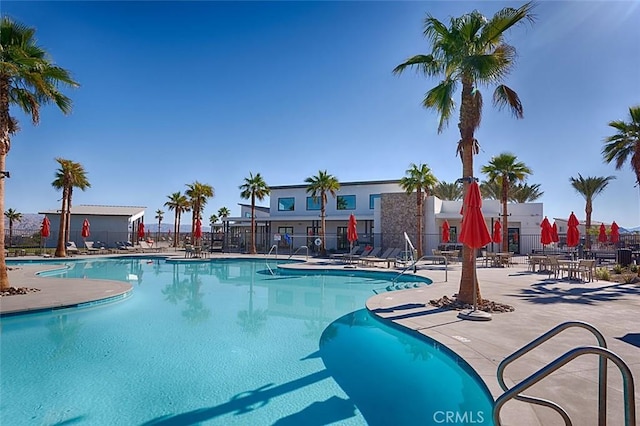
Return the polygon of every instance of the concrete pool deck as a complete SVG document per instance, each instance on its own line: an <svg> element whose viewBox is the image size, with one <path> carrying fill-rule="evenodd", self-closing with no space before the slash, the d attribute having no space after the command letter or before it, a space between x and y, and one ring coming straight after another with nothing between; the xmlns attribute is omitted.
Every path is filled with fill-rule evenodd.
<svg viewBox="0 0 640 426"><path fill-rule="evenodd" d="M458 319L456 311L442 310L429 305L429 300L452 295L459 289L460 263L448 267L446 282L444 266L422 264L416 273L433 279L433 285L411 289L373 294L366 304L368 309L379 317L438 341L459 355L481 376L495 399L502 393L496 378L497 366L504 358L552 328L566 321L585 321L596 327L604 336L610 349L625 361L636 379L640 376L640 285L598 281L583 283L549 280L546 274L528 272L525 264L516 264L508 268L486 268L479 266L477 272L483 298L515 306L515 312L493 314L491 322L477 322ZM42 291L0 298L0 314L73 305L126 293L132 289L128 283L90 280L92 286L87 286L87 281L36 277L35 272L55 267L51 265L21 265L8 272L13 287L36 287ZM598 425L597 402L598 361L596 355L588 355L574 360L528 390L526 394L550 399L565 408L576 425ZM505 372L506 382L510 387L576 346L597 345L594 336L582 329L570 329L553 338L508 367ZM552 410L512 400L503 409L502 421L503 425L554 425L563 423L560 417ZM623 385L619 369L609 362L608 375L607 425L624 425ZM291 266L297 268L344 269L345 265L338 262L310 258L308 263ZM169 257L190 261L178 253L164 253ZM636 383L635 395L637 412L640 395ZM358 270L387 270L383 268L365 268L358 266ZM216 255L210 258L235 257L240 255Z"/></svg>

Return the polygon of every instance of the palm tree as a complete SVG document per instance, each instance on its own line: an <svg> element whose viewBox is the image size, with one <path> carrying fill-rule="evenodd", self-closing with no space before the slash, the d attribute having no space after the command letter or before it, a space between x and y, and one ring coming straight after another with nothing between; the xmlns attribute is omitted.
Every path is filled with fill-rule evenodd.
<svg viewBox="0 0 640 426"><path fill-rule="evenodd" d="M577 178L570 177L570 182L574 189L585 198L586 202L585 208L586 218L586 247L588 250L591 246L590 239L591 217L593 209L593 199L605 189L611 180L615 179L615 176L599 177L589 177L583 178L579 173Z"/></svg>
<svg viewBox="0 0 640 426"><path fill-rule="evenodd" d="M71 203L72 191L74 187L79 188L84 191L91 186L88 180L83 166L79 163L67 159L59 158L55 158L60 167L55 173L56 178L52 183L53 187L62 191L59 230L57 245L55 253L55 257L66 257L66 245L71 212Z"/></svg>
<svg viewBox="0 0 640 426"><path fill-rule="evenodd" d="M509 153L504 153L492 158L489 163L481 168L482 173L486 174L490 182L498 182L501 186L501 202L503 211L502 216L502 231L503 235L502 245L503 243L502 252L508 252L508 202L511 185L519 181L524 181L528 175L532 173L531 169L522 162L518 161L516 155Z"/></svg>
<svg viewBox="0 0 640 426"><path fill-rule="evenodd" d="M338 180L335 176L328 174L326 170L324 171L320 170L316 176L307 177L304 182L308 184L305 192L310 194L314 202L320 201L321 221L321 239L320 252L322 256L326 255L326 247L325 243L326 235L326 214L327 192L331 194L335 199L336 193L340 188L340 184Z"/></svg>
<svg viewBox="0 0 640 426"><path fill-rule="evenodd" d="M505 42L505 33L514 26L525 21L533 22L533 3L529 2L517 9L504 8L488 19L476 11L469 13L457 18L450 18L449 27L428 14L425 20L424 35L430 40L432 49L430 54L413 56L393 70L397 75L409 68L417 69L428 77L441 77L440 83L428 91L423 101L423 106L437 111L440 116L438 130L439 134L446 127L455 109L454 95L460 84L462 87L459 120L458 125L461 137L457 150L462 159L462 177L473 177L473 155L478 152L478 142L473 135L479 126L482 110L482 97L479 87L486 85L497 85L493 97L493 104L501 108L507 105L517 118L523 118L523 108L517 93L501 83L512 69L516 55L516 49ZM462 271L458 299L463 302L471 303L473 299L475 261L472 250L464 246ZM477 298L481 300L479 286L475 286ZM465 194L469 182L465 179Z"/></svg>
<svg viewBox="0 0 640 426"><path fill-rule="evenodd" d="M433 188L430 193L442 200L450 200L452 201L461 200L463 196L463 188L461 184L457 182L450 183L443 181L439 181Z"/></svg>
<svg viewBox="0 0 640 426"><path fill-rule="evenodd" d="M217 222L219 219L217 215L216 214L212 214L209 218L210 228L211 226L211 232L214 232L214 226Z"/></svg>
<svg viewBox="0 0 640 426"><path fill-rule="evenodd" d="M498 179L495 181L481 181L479 186L483 199L496 200L500 200L501 198L502 186Z"/></svg>
<svg viewBox="0 0 640 426"><path fill-rule="evenodd" d="M255 205L256 199L261 201L270 194L270 189L259 172L255 176L250 172L249 177L244 179L244 183L239 186L242 199L251 199L251 241L250 254L256 254L256 248L255 241L256 233L255 210Z"/></svg>
<svg viewBox="0 0 640 426"><path fill-rule="evenodd" d="M630 121L626 122L619 120L612 121L607 124L618 132L617 133L604 139L606 144L602 151L605 162L610 163L615 159L616 163L616 170L620 169L631 154L631 166L635 173L637 184L640 184L640 105L629 107L629 115Z"/></svg>
<svg viewBox="0 0 640 426"><path fill-rule="evenodd" d="M21 222L22 218L22 214L18 212L11 208L4 213L4 216L8 219L9 225L9 247L13 247L12 246L13 226L14 222Z"/></svg>
<svg viewBox="0 0 640 426"><path fill-rule="evenodd" d="M180 192L175 192L168 196L167 196L169 200L163 204L171 211L172 209L175 213L174 228L174 239L173 246L177 247L179 239L179 233L181 217L182 213L190 211L190 204L188 198Z"/></svg>
<svg viewBox="0 0 640 426"><path fill-rule="evenodd" d="M39 123L41 106L53 102L65 115L71 111L72 101L58 90L60 86L75 87L79 86L71 77L69 72L52 63L46 51L35 43L35 30L13 21L7 17L3 17L0 24L0 171L6 171L6 158L11 148L11 136L19 130L18 122L10 113L10 106L16 106L31 118L34 125ZM4 243L0 248L0 289L7 289L9 285L5 259ZM5 178L0 178L0 211L4 211ZM5 235L4 221L0 221L0 235Z"/></svg>
<svg viewBox="0 0 640 426"><path fill-rule="evenodd" d="M201 219L203 211L208 199L214 196L214 188L210 185L196 181L191 184L187 184L188 189L184 193L189 196L192 214L192 225L191 236L193 242L194 240L195 227L196 221Z"/></svg>
<svg viewBox="0 0 640 426"><path fill-rule="evenodd" d="M158 209L155 213L156 213L155 219L159 220L158 221L158 233L156 237L156 245L159 240L159 236L161 231L161 224L164 217L164 213L162 210Z"/></svg>
<svg viewBox="0 0 640 426"><path fill-rule="evenodd" d="M230 210L226 207L221 207L218 211L218 217L222 219L230 216L231 214Z"/></svg>
<svg viewBox="0 0 640 426"><path fill-rule="evenodd" d="M534 184L530 185L526 183L520 183L512 186L510 195L509 200L518 203L525 203L532 202L540 198L544 193L544 191L539 191L541 184Z"/></svg>
<svg viewBox="0 0 640 426"><path fill-rule="evenodd" d="M437 182L437 179L428 166L424 164L417 165L412 163L406 171L407 176L400 179L400 186L408 195L416 191L417 201L417 220L416 224L417 240L417 258L421 259L423 251L423 204L424 198L428 196L431 189Z"/></svg>

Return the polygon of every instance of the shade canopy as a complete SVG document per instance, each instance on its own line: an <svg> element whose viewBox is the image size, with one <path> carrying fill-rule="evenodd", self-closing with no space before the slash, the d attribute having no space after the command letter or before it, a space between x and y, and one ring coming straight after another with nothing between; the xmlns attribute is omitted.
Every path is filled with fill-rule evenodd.
<svg viewBox="0 0 640 426"><path fill-rule="evenodd" d="M568 220L567 239L567 245L570 247L574 247L578 245L580 238L580 234L578 228L579 222L576 217L574 213L572 212Z"/></svg>
<svg viewBox="0 0 640 426"><path fill-rule="evenodd" d="M50 236L50 222L47 216L45 216L42 222L41 229L41 235L44 239Z"/></svg>
<svg viewBox="0 0 640 426"><path fill-rule="evenodd" d="M547 217L545 216L543 220L540 225L541 229L541 238L540 240L543 245L547 245L552 243L553 242L552 233L552 226Z"/></svg>
<svg viewBox="0 0 640 426"><path fill-rule="evenodd" d="M86 238L90 236L90 224L88 220L88 219L85 218L83 222L81 233L81 237Z"/></svg>
<svg viewBox="0 0 640 426"><path fill-rule="evenodd" d="M602 223L599 228L598 241L601 243L606 243L608 239L606 232L606 228L604 224L605 223Z"/></svg>
<svg viewBox="0 0 640 426"><path fill-rule="evenodd" d="M619 242L619 236L620 238L619 230L619 226L615 223L617 222L613 221L611 226L610 241L615 244Z"/></svg>
<svg viewBox="0 0 640 426"><path fill-rule="evenodd" d="M470 184L464 199L463 206L463 217L459 241L471 248L477 249L486 245L492 241L491 236L489 232L481 209L482 205L482 200L477 182L474 179Z"/></svg>
<svg viewBox="0 0 640 426"><path fill-rule="evenodd" d="M351 244L358 240L357 227L357 222L355 217L353 213L349 217L348 225L347 230L347 238L348 240Z"/></svg>
<svg viewBox="0 0 640 426"><path fill-rule="evenodd" d="M559 242L559 238L557 225L554 220L554 222L552 226L552 241L555 243Z"/></svg>
<svg viewBox="0 0 640 426"><path fill-rule="evenodd" d="M502 242L502 238L501 225L500 221L496 221L494 224L493 229L492 241L495 243L499 243L498 244Z"/></svg>
<svg viewBox="0 0 640 426"><path fill-rule="evenodd" d="M200 219L198 218L195 223L194 236L195 239L201 239L203 234L202 233L202 223Z"/></svg>
<svg viewBox="0 0 640 426"><path fill-rule="evenodd" d="M447 244L450 240L450 226L447 220L445 220L442 225L442 242Z"/></svg>

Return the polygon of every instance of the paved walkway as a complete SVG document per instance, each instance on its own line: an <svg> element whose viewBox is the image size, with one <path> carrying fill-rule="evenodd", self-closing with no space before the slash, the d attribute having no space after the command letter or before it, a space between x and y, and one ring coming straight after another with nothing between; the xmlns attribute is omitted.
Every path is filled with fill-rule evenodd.
<svg viewBox="0 0 640 426"><path fill-rule="evenodd" d="M457 293L460 277L460 264L451 265L445 275L443 266L423 264L416 273L432 278L434 284L420 288L381 293L370 298L366 305L369 310L380 317L435 339L457 353L473 367L485 382L495 398L502 393L496 378L497 366L503 358L564 321L586 321L600 330L606 338L608 347L629 365L635 378L640 378L640 285L599 281L582 283L548 280L546 274L527 272L524 263L507 268L478 268L477 273L483 297L515 307L515 312L494 314L489 322L478 322L458 319L456 311L442 310L429 305L428 301ZM40 287L40 292L0 298L0 313L14 312L80 303L127 293L132 287L125 283L94 280L70 280L34 277L35 271L42 270L42 265L26 265L9 272L12 287ZM598 424L597 407L598 360L596 356L588 355L576 359L530 389L528 394L553 400L566 409L575 425L585 426ZM595 338L584 329L571 329L562 333L512 364L505 371L506 383L511 386L574 347L597 344ZM562 424L560 417L551 410L513 401L504 407L502 419L504 425L551 425ZM619 370L609 363L607 425L624 425L622 382ZM299 268L346 268L342 263L309 259L309 263L293 266ZM635 395L637 412L640 392L636 387ZM211 258L232 256L215 254ZM183 254L171 254L184 260Z"/></svg>

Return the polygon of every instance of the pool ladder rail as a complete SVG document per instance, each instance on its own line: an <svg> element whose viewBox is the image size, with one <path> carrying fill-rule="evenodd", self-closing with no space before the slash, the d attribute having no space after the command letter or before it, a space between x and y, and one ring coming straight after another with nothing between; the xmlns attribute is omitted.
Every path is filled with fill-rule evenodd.
<svg viewBox="0 0 640 426"><path fill-rule="evenodd" d="M581 321L570 321L561 324L550 330L507 357L499 364L497 372L497 379L504 392L494 403L493 418L495 425L501 425L500 418L500 411L507 402L512 399L539 405L553 409L563 418L565 425L569 426L573 424L567 412L555 402L545 399L522 394L526 390L574 359L586 354L595 354L599 356L598 403L598 425L603 426L607 425L607 360L611 360L619 369L622 375L623 385L625 426L636 426L634 383L632 372L626 363L617 355L608 349L605 339L601 332L592 325ZM549 340L556 335L567 329L576 327L588 330L595 336L598 342L598 346L581 346L570 350L511 388L507 387L504 380L504 372L506 367L514 361Z"/></svg>

